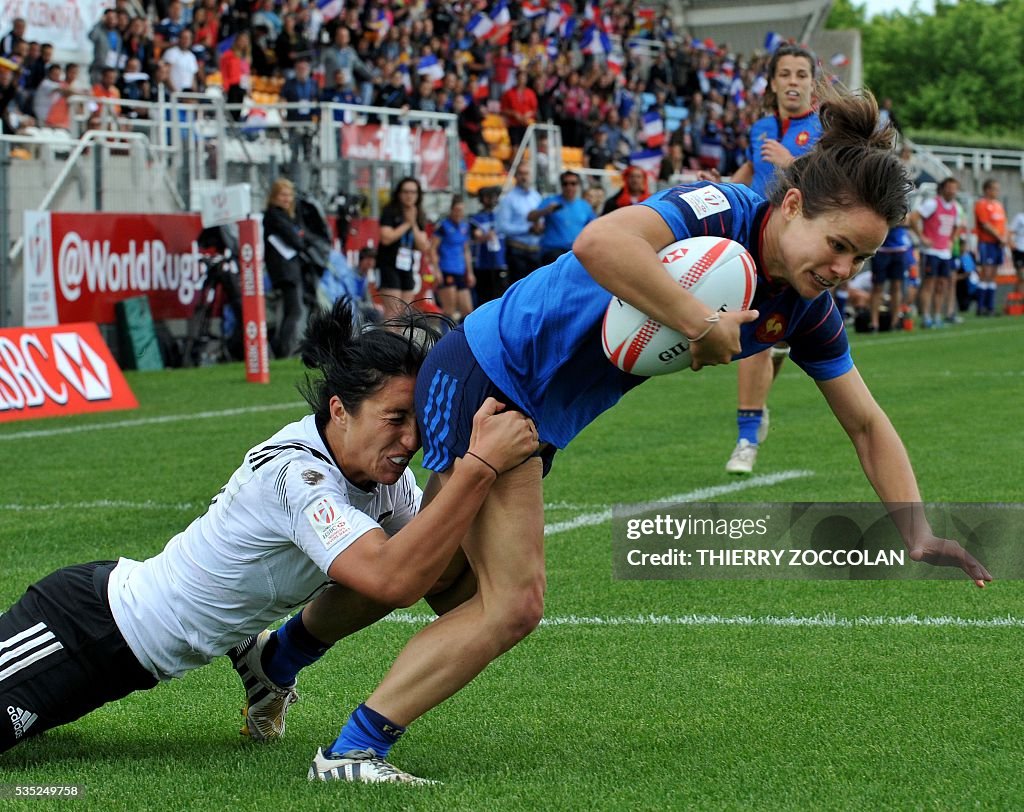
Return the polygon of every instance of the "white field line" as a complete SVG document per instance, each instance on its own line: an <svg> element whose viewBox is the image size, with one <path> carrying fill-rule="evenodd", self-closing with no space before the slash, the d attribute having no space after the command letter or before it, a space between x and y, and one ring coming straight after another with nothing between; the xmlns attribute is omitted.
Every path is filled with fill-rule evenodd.
<svg viewBox="0 0 1024 812"><path fill-rule="evenodd" d="M297 402L244 407L231 409L125 420L58 428L29 430L0 435L0 441L54 436L110 429L116 429L215 418L228 417L246 414L292 409L303 408L304 404Z"/></svg>
<svg viewBox="0 0 1024 812"><path fill-rule="evenodd" d="M713 486L679 494L669 496L657 501L630 506L630 511L622 515L635 515L646 512L664 502L685 502L702 501L752 488L771 485L794 479L813 476L815 472L804 470L793 470L756 476L725 485ZM547 525L545 529L545 536L552 536L574 529L602 524L612 519L612 509L605 509L600 511L582 514L572 519Z"/></svg>
<svg viewBox="0 0 1024 812"><path fill-rule="evenodd" d="M161 503L150 500L138 501L104 499L67 503L35 504L0 503L0 511L22 512L27 511L50 511L72 509L168 510L187 511L205 507L207 503L184 502L176 503ZM769 485L796 478L814 475L809 471L785 471L774 474L761 475L745 480L721 486L716 486L666 497L658 501L635 506L635 513L639 513L665 502L699 501L761 485ZM553 535L573 528L600 524L611 519L611 509L581 514L573 519L550 525L546 528L546 535ZM593 507L562 502L545 505L546 509L580 509Z"/></svg>
<svg viewBox="0 0 1024 812"><path fill-rule="evenodd" d="M86 509L150 510L175 510L188 511L205 507L207 503L160 503L149 500L140 502L136 501L103 499L85 502L80 502L45 504L0 504L0 511L22 512L27 511L63 511L69 509L81 510Z"/></svg>
<svg viewBox="0 0 1024 812"><path fill-rule="evenodd" d="M881 615L873 616L839 617L833 614L818 614L810 616L789 615L785 616L770 615L762 616L738 615L692 614L673 616L668 615L640 614L623 616L581 616L575 615L548 617L541 620L541 626L558 627L634 627L655 626L684 627L726 627L841 628L872 627L932 627L977 629L1024 628L1024 618L1009 615L989 618L963 618L956 616ZM413 625L427 624L435 619L433 615L404 612L395 612L383 619L388 622Z"/></svg>

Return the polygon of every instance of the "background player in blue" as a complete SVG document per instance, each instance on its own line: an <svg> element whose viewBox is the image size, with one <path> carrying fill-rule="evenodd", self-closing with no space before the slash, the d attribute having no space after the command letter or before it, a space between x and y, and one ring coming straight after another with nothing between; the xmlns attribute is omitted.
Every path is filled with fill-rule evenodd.
<svg viewBox="0 0 1024 812"><path fill-rule="evenodd" d="M362 780L334 768L350 750L372 750L383 759L408 724L458 691L491 662L531 632L542 619L545 586L542 478L556 449L565 447L586 425L645 379L622 372L604 357L600 336L602 317L613 295L620 297L653 318L690 337L693 370L757 353L785 338L792 344L792 358L815 382L852 441L867 477L884 503L918 504L922 500L908 456L893 426L872 397L852 361L843 323L829 291L856 273L906 213L909 181L892 147L894 131L880 128L874 98L843 96L822 105L820 116L825 130L818 147L789 165L767 201L744 186L705 183L676 187L597 219L575 241L573 250L512 286L502 298L483 305L433 349L417 379L416 406L424 447L424 465L435 472L427 491L444 493L454 464L467 452L471 414L488 396L516 406L535 420L542 445L538 455L498 477L461 546L478 584L474 595L412 637L380 685L352 715L335 743L317 756L313 772L325 779ZM665 275L656 253L678 239L702 235L724 236L749 248L760 271L754 311L716 314ZM956 542L936 537L919 511L910 522L894 511L893 518L914 560L962 568L979 587L990 579L989 572Z"/></svg>
<svg viewBox="0 0 1024 812"><path fill-rule="evenodd" d="M767 197L777 174L788 167L795 158L810 151L821 136L821 127L817 112L811 107L816 75L815 57L809 50L797 45L784 45L776 49L769 62L767 70L769 81L763 104L767 114L752 125L746 162L732 175L731 182L747 184L763 197ZM742 359L738 364L737 443L725 467L730 473L745 474L753 470L759 444L766 437L768 426L767 396L789 349L783 345L765 353Z"/></svg>
<svg viewBox="0 0 1024 812"><path fill-rule="evenodd" d="M472 292L475 282L470 248L471 228L465 216L465 203L456 197L451 203L449 217L438 223L431 241L431 248L434 254L435 263L440 272L441 282L438 291L442 308L449 317L464 319L473 309Z"/></svg>

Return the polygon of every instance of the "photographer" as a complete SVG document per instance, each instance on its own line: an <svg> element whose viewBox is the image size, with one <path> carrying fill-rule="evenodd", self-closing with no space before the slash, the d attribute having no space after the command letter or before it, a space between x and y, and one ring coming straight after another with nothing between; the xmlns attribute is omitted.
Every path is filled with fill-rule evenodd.
<svg viewBox="0 0 1024 812"><path fill-rule="evenodd" d="M273 339L271 348L277 358L289 357L294 354L299 333L304 322L306 314L302 299L303 278L301 252L306 247L304 233L296 218L295 191L293 183L285 178L278 178L271 187L263 220L265 262L272 286L281 292L283 308L282 319Z"/></svg>

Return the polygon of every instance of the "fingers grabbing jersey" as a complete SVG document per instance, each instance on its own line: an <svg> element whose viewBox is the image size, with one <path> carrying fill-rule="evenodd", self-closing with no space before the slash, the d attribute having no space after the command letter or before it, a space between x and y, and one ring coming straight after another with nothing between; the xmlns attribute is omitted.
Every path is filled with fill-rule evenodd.
<svg viewBox="0 0 1024 812"><path fill-rule="evenodd" d="M306 602L331 583L326 573L335 559L364 534L379 527L392 536L407 524L418 510L421 493L410 470L395 483L365 491L348 482L332 458L316 426L314 415L289 425L247 453L244 460L206 512L169 543L162 553L144 562L122 559L111 575L108 592L112 612L129 645L144 667L165 680L202 665Z"/></svg>

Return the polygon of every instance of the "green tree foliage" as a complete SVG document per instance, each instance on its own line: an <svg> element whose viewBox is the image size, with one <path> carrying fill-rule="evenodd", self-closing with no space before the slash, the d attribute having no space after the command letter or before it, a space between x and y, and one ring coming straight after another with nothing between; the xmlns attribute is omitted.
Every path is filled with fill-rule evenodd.
<svg viewBox="0 0 1024 812"><path fill-rule="evenodd" d="M999 0L992 2L965 0L952 4L939 1L934 15L927 15L915 6L909 14L894 12L874 17L861 27L865 83L880 99L889 96L904 128L927 128L979 135L1024 135L1024 0ZM864 9L847 0L837 0L827 27L847 27Z"/></svg>

